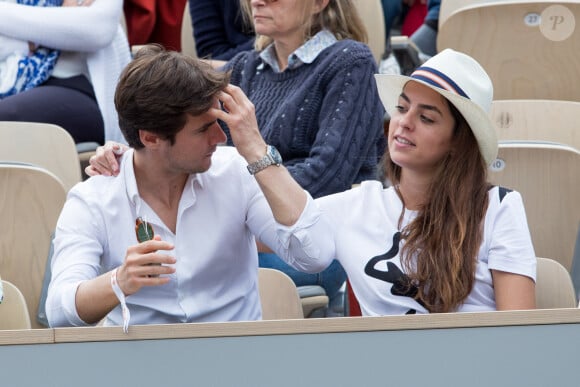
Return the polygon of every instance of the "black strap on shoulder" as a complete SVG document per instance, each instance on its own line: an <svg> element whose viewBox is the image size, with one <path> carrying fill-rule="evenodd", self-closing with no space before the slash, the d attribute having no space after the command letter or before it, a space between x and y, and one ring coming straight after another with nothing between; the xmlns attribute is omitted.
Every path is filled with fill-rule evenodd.
<svg viewBox="0 0 580 387"><path fill-rule="evenodd" d="M512 192L512 190L501 186L498 186L499 190L498 192L499 196L500 203L506 195L507 193Z"/></svg>
<svg viewBox="0 0 580 387"><path fill-rule="evenodd" d="M513 191L514 190L505 187L499 186L497 186L498 188L498 194L500 203L501 203L504 197L509 193ZM488 185L488 192L496 186L491 185Z"/></svg>

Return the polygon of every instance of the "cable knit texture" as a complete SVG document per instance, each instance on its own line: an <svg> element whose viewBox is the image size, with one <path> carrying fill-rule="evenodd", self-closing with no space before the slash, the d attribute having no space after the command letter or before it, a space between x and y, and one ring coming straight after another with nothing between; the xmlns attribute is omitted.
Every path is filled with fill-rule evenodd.
<svg viewBox="0 0 580 387"><path fill-rule="evenodd" d="M342 40L325 49L312 64L305 64L295 69L277 73L273 72L269 66L264 64L256 51L243 52L236 56L225 67L232 70L232 83L241 87L255 105L259 127L266 141L278 148L288 169L298 183L315 198L349 189L353 183L376 179L376 166L385 146L383 131L384 110L380 101L373 75L377 70L372 53L366 45L350 40Z"/></svg>

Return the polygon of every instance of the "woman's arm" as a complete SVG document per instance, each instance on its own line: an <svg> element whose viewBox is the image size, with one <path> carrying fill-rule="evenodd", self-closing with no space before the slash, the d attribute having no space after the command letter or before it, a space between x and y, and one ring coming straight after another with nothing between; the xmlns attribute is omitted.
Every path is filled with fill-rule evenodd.
<svg viewBox="0 0 580 387"><path fill-rule="evenodd" d="M516 310L535 309L535 283L530 277L496 270L491 270L493 280L497 310Z"/></svg>
<svg viewBox="0 0 580 387"><path fill-rule="evenodd" d="M535 284L537 260L533 247L526 219L525 210L521 196L517 191L510 191L500 200L496 189L490 190L490 201L486 218L486 233L491 235L488 248L488 265L491 270L497 310L526 309L535 309Z"/></svg>
<svg viewBox="0 0 580 387"><path fill-rule="evenodd" d="M27 41L50 48L71 51L92 52L108 45L114 37L119 26L123 3L123 0L96 0L90 6L76 7L36 7L0 1L0 34Z"/></svg>
<svg viewBox="0 0 580 387"><path fill-rule="evenodd" d="M119 173L119 160L124 152L130 148L125 145L111 141L107 141L105 145L99 146L96 150L96 154L90 157L89 162L90 163L85 169L85 173L89 176L103 175L106 176L117 176Z"/></svg>

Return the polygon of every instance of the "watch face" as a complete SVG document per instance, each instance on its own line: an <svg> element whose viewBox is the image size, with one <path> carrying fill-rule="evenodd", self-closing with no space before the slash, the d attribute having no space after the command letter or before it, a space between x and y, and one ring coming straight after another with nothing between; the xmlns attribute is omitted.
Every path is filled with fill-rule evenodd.
<svg viewBox="0 0 580 387"><path fill-rule="evenodd" d="M268 153L272 159L275 163L276 164L281 164L283 160L278 150L273 146L269 145L268 148Z"/></svg>

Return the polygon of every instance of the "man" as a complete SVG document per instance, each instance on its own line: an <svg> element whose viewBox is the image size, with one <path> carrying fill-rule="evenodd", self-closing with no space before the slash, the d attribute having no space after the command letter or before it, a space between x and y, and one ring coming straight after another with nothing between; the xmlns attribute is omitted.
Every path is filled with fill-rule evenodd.
<svg viewBox="0 0 580 387"><path fill-rule="evenodd" d="M154 46L146 46L123 71L116 90L115 101L121 129L131 149L123 155L118 177L97 176L73 187L58 222L55 235L52 274L46 305L49 326L78 326L95 324L105 318L105 325L135 324L254 320L262 318L257 283L257 253L254 235L280 254L276 222L282 225L292 225L304 210L309 197L282 166L276 150L266 145L257 126L253 105L239 88L228 84L228 76L195 59ZM227 139L218 123L218 119L227 123L236 147L218 146Z"/></svg>

